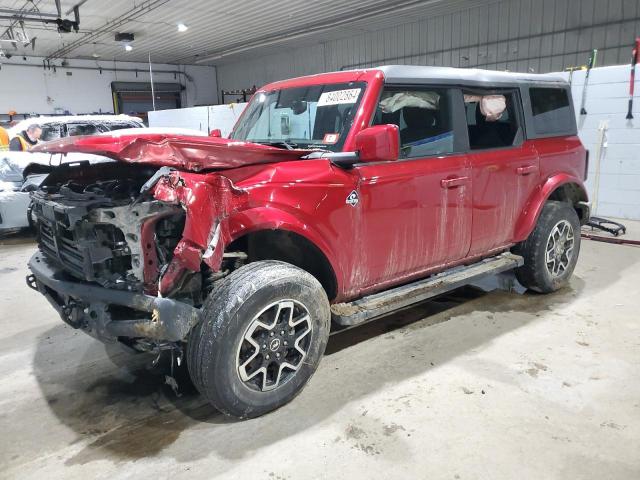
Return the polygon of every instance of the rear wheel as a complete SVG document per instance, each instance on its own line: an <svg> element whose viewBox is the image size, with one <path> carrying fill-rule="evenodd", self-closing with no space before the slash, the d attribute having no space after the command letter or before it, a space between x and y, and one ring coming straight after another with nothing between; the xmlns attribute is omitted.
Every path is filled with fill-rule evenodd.
<svg viewBox="0 0 640 480"><path fill-rule="evenodd" d="M530 289L543 293L548 293L559 289L567 285L576 265L580 248L580 222L576 212L570 204L554 201L549 201L544 206L535 228L528 238L514 249L516 253L522 255L524 259L524 265L516 270L516 275L521 284Z"/></svg>
<svg viewBox="0 0 640 480"><path fill-rule="evenodd" d="M191 377L198 390L217 408L225 414L242 418L256 417L280 407L292 399L300 392L317 368L327 343L330 324L329 301L320 283L308 273L287 263L274 261L262 261L249 264L237 270L220 282L204 304L203 319L192 331L187 345L188 365Z"/></svg>

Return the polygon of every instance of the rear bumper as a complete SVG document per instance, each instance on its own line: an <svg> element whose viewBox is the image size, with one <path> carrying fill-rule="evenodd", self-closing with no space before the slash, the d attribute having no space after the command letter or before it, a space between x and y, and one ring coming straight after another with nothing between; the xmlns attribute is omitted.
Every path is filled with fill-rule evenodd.
<svg viewBox="0 0 640 480"><path fill-rule="evenodd" d="M200 321L200 310L183 302L144 294L110 289L93 284L70 279L63 270L51 264L42 253L38 252L31 257L28 265L33 274L27 277L27 284L44 295L66 323L75 328L80 328L102 341L115 342L120 337L153 339L159 341L181 341L185 339L192 327ZM113 306L126 307L125 311L131 311L134 318L114 318Z"/></svg>

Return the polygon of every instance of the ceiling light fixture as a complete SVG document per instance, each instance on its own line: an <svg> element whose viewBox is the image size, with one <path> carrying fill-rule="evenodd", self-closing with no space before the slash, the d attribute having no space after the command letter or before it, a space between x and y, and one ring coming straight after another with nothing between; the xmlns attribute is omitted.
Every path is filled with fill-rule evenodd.
<svg viewBox="0 0 640 480"><path fill-rule="evenodd" d="M133 47L131 45L127 44L124 47L125 51L129 52L133 50Z"/></svg>
<svg viewBox="0 0 640 480"><path fill-rule="evenodd" d="M186 32L188 29L188 27L183 23L179 23L177 26L178 32Z"/></svg>

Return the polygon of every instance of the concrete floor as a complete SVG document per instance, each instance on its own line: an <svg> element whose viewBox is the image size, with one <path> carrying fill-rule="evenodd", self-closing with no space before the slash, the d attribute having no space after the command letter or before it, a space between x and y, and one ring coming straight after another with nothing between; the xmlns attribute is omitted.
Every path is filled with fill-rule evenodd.
<svg viewBox="0 0 640 480"><path fill-rule="evenodd" d="M108 348L63 324L41 296L25 287L26 261L36 247L31 240L17 239L0 247L0 477L24 479L85 478L233 478L270 480L323 478L410 479L640 479L640 248L584 241L581 258L570 288L548 296L460 291L440 301L430 302L331 338L328 353L310 384L294 402L276 412L256 420L237 422L222 416L191 391L178 398L162 382L162 371L145 369L148 359Z"/></svg>

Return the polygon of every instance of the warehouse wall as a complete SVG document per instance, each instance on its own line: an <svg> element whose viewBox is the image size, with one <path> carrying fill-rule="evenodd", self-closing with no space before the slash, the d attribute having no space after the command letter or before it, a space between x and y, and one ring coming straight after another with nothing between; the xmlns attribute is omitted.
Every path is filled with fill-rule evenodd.
<svg viewBox="0 0 640 480"><path fill-rule="evenodd" d="M243 88L293 76L365 66L393 63L485 68L540 72L559 71L569 66L586 64L591 48L599 48L598 65L629 63L634 36L640 33L640 2L636 0L500 0L485 6L469 8L448 14L419 19L414 22L295 49L283 48L281 53L219 66L220 88L229 89Z"/></svg>
<svg viewBox="0 0 640 480"><path fill-rule="evenodd" d="M106 71L58 68L49 70L42 68L42 59L30 58L26 61L14 56L11 60L2 62L0 73L0 113L4 114L11 110L21 113L53 113L55 108L61 108L74 113L113 112L113 104L110 84L114 81L149 81L149 65L144 63L120 62L99 62L84 60L69 60L70 67L97 67L127 69L139 69L139 73L119 71ZM186 87L182 97L183 106L189 106L217 103L217 88L215 74L215 67L153 64L154 82L179 82ZM162 74L159 70L179 70L188 74L192 81L188 80L184 75Z"/></svg>
<svg viewBox="0 0 640 480"><path fill-rule="evenodd" d="M590 150L589 172L587 186L594 213L600 216L635 219L640 220L640 97L635 98L633 113L635 119L627 120L629 80L629 66L624 66L595 68L590 75L585 106L587 115L579 115L580 105L584 84L585 72L575 72L572 81L572 91L578 120L579 134L585 147ZM598 160L599 128L604 128L603 146ZM640 84L640 73L635 80Z"/></svg>

